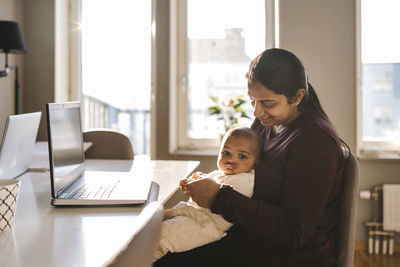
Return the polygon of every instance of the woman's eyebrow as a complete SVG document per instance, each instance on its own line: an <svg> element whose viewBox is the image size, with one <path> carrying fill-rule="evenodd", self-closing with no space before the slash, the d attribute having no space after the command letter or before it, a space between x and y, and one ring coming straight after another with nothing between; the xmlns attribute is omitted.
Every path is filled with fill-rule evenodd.
<svg viewBox="0 0 400 267"><path fill-rule="evenodd" d="M272 99L268 99L264 100L260 100L260 102L265 103L269 103L276 102L276 100Z"/></svg>
<svg viewBox="0 0 400 267"><path fill-rule="evenodd" d="M269 102L273 102L277 100L273 99L266 99L264 100L259 100L257 101L266 102L264 101ZM250 96L249 94L248 97L253 100L256 100Z"/></svg>

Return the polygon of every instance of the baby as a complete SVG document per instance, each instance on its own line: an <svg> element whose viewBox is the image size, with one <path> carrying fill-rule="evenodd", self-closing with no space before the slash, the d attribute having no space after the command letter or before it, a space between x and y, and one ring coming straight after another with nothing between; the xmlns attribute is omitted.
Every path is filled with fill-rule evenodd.
<svg viewBox="0 0 400 267"><path fill-rule="evenodd" d="M190 199L188 202L181 202L169 210L165 210L165 219L162 225L161 237L155 253L154 262L169 252L180 252L192 249L220 239L226 235L226 232L233 224L223 219L221 215L214 214L208 209L200 207ZM222 141L218 158L218 169L208 174L199 172L195 173L188 179L184 182L205 178L212 178L218 183L223 183L231 185L233 189L248 197L252 197L254 182L254 169L259 160L262 149L262 143L260 138L252 129L243 127L229 130L225 135Z"/></svg>

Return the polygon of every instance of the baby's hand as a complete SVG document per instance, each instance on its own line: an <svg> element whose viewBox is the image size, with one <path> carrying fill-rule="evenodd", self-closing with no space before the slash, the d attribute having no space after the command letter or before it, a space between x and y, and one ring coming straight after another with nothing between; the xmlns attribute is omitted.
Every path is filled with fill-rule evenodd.
<svg viewBox="0 0 400 267"><path fill-rule="evenodd" d="M179 181L179 186L182 186L187 184L189 179L187 178L183 179Z"/></svg>
<svg viewBox="0 0 400 267"><path fill-rule="evenodd" d="M206 173L199 172L195 172L197 173L193 173L189 178L189 179L196 180L203 178L204 178L205 174Z"/></svg>
<svg viewBox="0 0 400 267"><path fill-rule="evenodd" d="M196 181L205 178L209 177L204 173L200 172L195 172L188 178L187 178L180 180L179 185L182 192L187 195L190 196L190 192L187 189L187 184L191 182Z"/></svg>
<svg viewBox="0 0 400 267"><path fill-rule="evenodd" d="M179 184L180 188L180 189L184 194L189 196L189 191L187 190L187 186L186 186L189 181L189 179L187 178L180 180Z"/></svg>

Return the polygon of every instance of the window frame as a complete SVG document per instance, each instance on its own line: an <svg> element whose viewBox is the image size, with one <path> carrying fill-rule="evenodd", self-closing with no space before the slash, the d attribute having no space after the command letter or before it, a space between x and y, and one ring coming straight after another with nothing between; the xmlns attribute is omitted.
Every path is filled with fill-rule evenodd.
<svg viewBox="0 0 400 267"><path fill-rule="evenodd" d="M361 0L356 0L356 69L356 146L357 156L360 158L390 159L400 159L400 145L393 143L395 142L379 141L367 141L363 140L363 104L362 65L363 67L362 58L362 53L361 49L362 45L361 27L362 29L361 20Z"/></svg>
<svg viewBox="0 0 400 267"><path fill-rule="evenodd" d="M188 136L187 126L188 124L188 105L187 101L188 85L187 42L187 0L170 0L170 81L169 85L170 89L169 146L169 153L174 154L215 154L218 150L220 139L216 138L212 139L195 139ZM278 39L275 34L279 32L277 17L278 11L278 0L265 0L266 28L266 34L265 47L275 47L278 43Z"/></svg>
<svg viewBox="0 0 400 267"><path fill-rule="evenodd" d="M81 48L82 37L80 29L80 25L82 21L82 7L81 0L69 0L69 23L70 27L69 36L69 51L70 55L69 60L69 77L70 81L69 96L69 100L80 101L82 98L82 67L81 63L82 57L82 46ZM81 103L81 116L83 116L84 104L85 103Z"/></svg>

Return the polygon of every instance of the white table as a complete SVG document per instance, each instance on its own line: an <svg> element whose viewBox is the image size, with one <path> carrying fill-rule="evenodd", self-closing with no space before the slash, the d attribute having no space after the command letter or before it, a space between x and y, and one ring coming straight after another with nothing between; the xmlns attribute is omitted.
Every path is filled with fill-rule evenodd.
<svg viewBox="0 0 400 267"><path fill-rule="evenodd" d="M114 207L78 207L72 208L68 207L51 207L50 202L50 180L48 171L42 172L28 172L17 178L22 181L20 190L13 230L0 233L0 266L58 267L66 266L70 267L79 266L100 266L128 239L133 232L135 220L144 206ZM179 180L193 172L198 165L199 161L162 161L156 160L151 162L153 174L153 184L152 193L159 191L155 198L164 204L177 189ZM131 160L87 160L87 170L130 171L133 165Z"/></svg>

